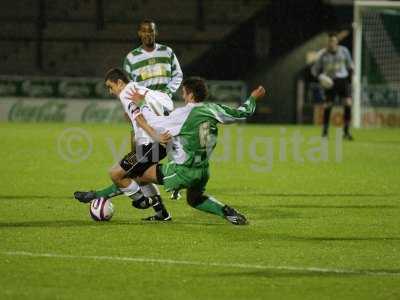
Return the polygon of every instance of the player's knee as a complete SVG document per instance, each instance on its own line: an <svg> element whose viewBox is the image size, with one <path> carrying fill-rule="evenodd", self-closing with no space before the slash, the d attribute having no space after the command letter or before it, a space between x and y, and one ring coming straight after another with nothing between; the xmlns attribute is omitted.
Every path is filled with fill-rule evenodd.
<svg viewBox="0 0 400 300"><path fill-rule="evenodd" d="M197 197L199 198L187 198L187 202L190 206L195 208L196 207L203 202L201 198L202 197Z"/></svg>
<svg viewBox="0 0 400 300"><path fill-rule="evenodd" d="M109 170L109 175L111 180L115 183L116 183L123 179L124 177L119 168L113 167Z"/></svg>
<svg viewBox="0 0 400 300"><path fill-rule="evenodd" d="M345 99L345 106L351 106L352 104L352 98L349 97Z"/></svg>
<svg viewBox="0 0 400 300"><path fill-rule="evenodd" d="M113 168L112 167L109 171L109 176L110 178L114 183L117 179L118 181L118 177L117 174Z"/></svg>
<svg viewBox="0 0 400 300"><path fill-rule="evenodd" d="M202 192L197 191L193 191L188 189L187 192L187 202L190 206L195 207L196 207L203 202L205 201L204 196Z"/></svg>

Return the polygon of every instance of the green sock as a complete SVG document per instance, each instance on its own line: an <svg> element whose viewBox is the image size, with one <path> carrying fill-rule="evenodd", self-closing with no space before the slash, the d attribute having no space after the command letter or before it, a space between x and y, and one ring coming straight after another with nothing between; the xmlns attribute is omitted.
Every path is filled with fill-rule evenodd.
<svg viewBox="0 0 400 300"><path fill-rule="evenodd" d="M122 194L123 192L114 184L111 185L101 190L96 191L96 196L99 197L111 198Z"/></svg>
<svg viewBox="0 0 400 300"><path fill-rule="evenodd" d="M225 205L220 202L214 198L209 196L207 199L200 204L195 207L197 209L206 212L224 217L223 208Z"/></svg>

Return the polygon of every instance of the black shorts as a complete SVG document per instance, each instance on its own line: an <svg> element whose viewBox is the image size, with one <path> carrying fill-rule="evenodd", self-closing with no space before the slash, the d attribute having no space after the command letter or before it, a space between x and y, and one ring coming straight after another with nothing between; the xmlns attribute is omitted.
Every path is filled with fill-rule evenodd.
<svg viewBox="0 0 400 300"><path fill-rule="evenodd" d="M157 143L152 143L147 145L142 145L136 146L135 152L131 152L124 156L124 157L119 163L122 169L124 169L129 177L137 177L142 175L148 168L157 163L161 160L166 157L166 148Z"/></svg>
<svg viewBox="0 0 400 300"><path fill-rule="evenodd" d="M340 99L338 100L342 101L344 97L345 98L351 97L351 88L350 79L348 78L335 78L337 79L333 79L334 84L332 88L330 89L326 89L325 92L325 101L328 102L334 102L337 95Z"/></svg>

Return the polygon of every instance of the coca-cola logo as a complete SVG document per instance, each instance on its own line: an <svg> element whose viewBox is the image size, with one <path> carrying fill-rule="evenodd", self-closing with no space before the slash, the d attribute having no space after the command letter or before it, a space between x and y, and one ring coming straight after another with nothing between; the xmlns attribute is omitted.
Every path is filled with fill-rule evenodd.
<svg viewBox="0 0 400 300"><path fill-rule="evenodd" d="M49 101L42 104L38 104L33 102L28 103L23 101L17 101L11 108L8 115L8 120L11 121L37 122L61 122L65 120L65 112L66 104L61 102Z"/></svg>
<svg viewBox="0 0 400 300"><path fill-rule="evenodd" d="M22 93L25 95L32 97L47 97L52 96L56 93L54 91L55 87L53 83L48 81L43 80L39 81L41 80L35 81L27 80L22 83Z"/></svg>
<svg viewBox="0 0 400 300"><path fill-rule="evenodd" d="M110 122L126 122L125 114L120 106L115 106L113 110L111 111L110 116Z"/></svg>
<svg viewBox="0 0 400 300"><path fill-rule="evenodd" d="M12 82L1 82L0 80L0 95L4 96L7 95L15 95L17 92L17 85Z"/></svg>
<svg viewBox="0 0 400 300"><path fill-rule="evenodd" d="M77 98L86 98L91 96L91 89L92 91L91 85L89 82L77 81L70 81L64 80L66 81L61 81L59 85L59 92L62 97Z"/></svg>
<svg viewBox="0 0 400 300"><path fill-rule="evenodd" d="M82 114L82 119L81 117L82 122L118 122L123 119L123 115L121 109L118 105L107 106L103 106L103 108L99 102L94 102L87 106L84 110Z"/></svg>

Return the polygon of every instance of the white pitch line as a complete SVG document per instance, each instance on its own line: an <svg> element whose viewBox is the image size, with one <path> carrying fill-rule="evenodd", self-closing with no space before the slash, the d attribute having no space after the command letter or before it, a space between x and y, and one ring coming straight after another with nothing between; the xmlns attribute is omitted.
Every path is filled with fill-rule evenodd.
<svg viewBox="0 0 400 300"><path fill-rule="evenodd" d="M228 268L251 269L271 270L290 271L300 272L321 273L333 273L347 275L359 275L382 276L400 276L400 272L396 271L391 272L368 270L337 269L333 269L316 267L304 267L282 266L252 264L230 263L217 263L209 262L187 261L183 260L161 259L152 258L134 257L104 256L84 256L70 255L51 253L37 253L21 251L10 251L1 253L8 256L19 256L40 257L51 258L74 259L99 260L118 261L146 263L166 264L177 265L203 266L210 267L224 267Z"/></svg>

